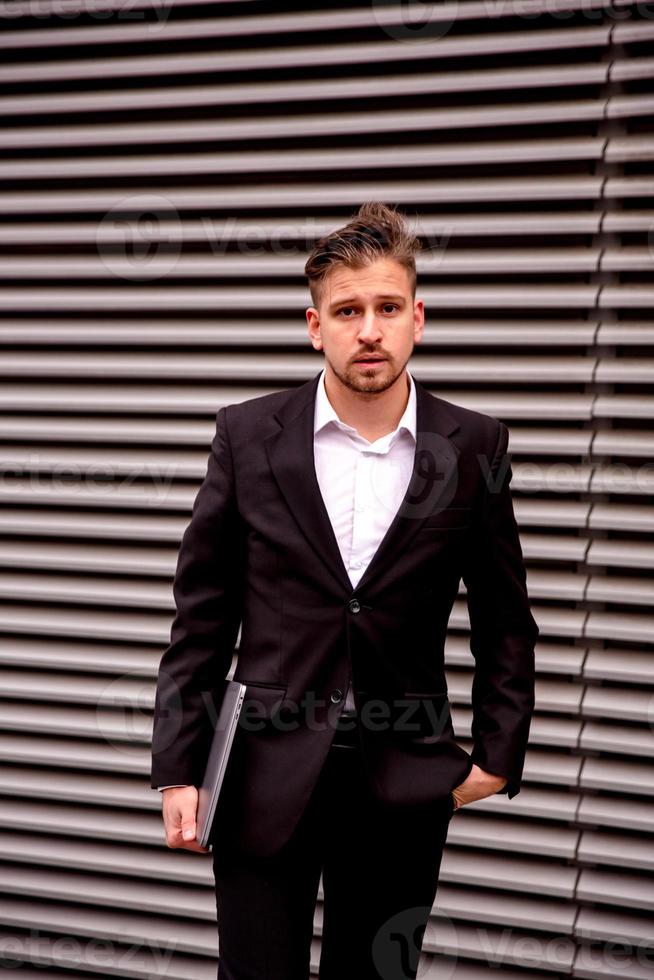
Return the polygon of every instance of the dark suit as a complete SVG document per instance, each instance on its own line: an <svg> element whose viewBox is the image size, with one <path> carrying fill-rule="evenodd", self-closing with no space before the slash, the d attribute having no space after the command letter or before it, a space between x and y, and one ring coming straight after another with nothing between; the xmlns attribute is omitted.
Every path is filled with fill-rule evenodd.
<svg viewBox="0 0 654 980"><path fill-rule="evenodd" d="M326 760L350 675L361 725L362 751L369 788L375 799L386 804L416 805L443 802L476 764L506 778L509 798L519 792L534 700L534 644L539 631L530 610L518 531L511 501L507 427L496 419L433 396L417 381L417 445L413 473L403 503L355 590L351 586L318 485L313 462L313 415L317 376L299 387L221 408L206 473L181 544L174 584L176 610L169 646L162 657L156 694L152 752L151 786L198 782L203 772L211 729L211 702L228 672L241 620L242 630L235 676L249 687L213 830L213 842L229 842L248 855L264 857L279 851L297 825ZM456 743L449 715L443 652L448 620L462 576L466 586L475 664L471 755Z"/></svg>

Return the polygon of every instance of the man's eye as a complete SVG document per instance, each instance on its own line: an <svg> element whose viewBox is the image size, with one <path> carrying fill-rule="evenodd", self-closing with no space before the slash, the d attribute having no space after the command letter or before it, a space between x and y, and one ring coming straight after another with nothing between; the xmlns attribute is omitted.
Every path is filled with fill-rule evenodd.
<svg viewBox="0 0 654 980"><path fill-rule="evenodd" d="M388 311L389 307L394 311L399 309L398 305L393 303L388 303L383 305L382 310ZM348 307L344 308L341 308L336 315L340 315L349 312L356 312L356 309L352 307ZM350 318L349 316L345 318Z"/></svg>

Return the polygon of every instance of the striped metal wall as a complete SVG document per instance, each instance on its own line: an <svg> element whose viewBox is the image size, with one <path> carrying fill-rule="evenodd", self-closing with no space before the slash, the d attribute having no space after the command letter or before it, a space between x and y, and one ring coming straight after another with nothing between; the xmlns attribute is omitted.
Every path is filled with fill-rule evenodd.
<svg viewBox="0 0 654 980"><path fill-rule="evenodd" d="M654 433L654 279L654 6L619 0L464 0L433 5L324 3L320 8L197 0L15 0L0 7L0 357L1 361L0 718L0 964L31 980L45 976L215 978L217 943L211 860L164 846L159 795L148 786L154 681L173 615L171 584L179 542L203 474L218 407L305 381L323 365L306 338L304 261L315 237L341 224L366 198L399 205L429 243L418 267L428 326L409 367L436 394L499 417L510 427L514 494L539 636L537 705L521 794L481 801L453 817L434 914L425 938L425 975L470 980L537 978L654 978L654 735ZM471 670L464 586L450 622L447 664L457 737L469 748ZM321 914L318 904L312 961L318 963Z"/></svg>

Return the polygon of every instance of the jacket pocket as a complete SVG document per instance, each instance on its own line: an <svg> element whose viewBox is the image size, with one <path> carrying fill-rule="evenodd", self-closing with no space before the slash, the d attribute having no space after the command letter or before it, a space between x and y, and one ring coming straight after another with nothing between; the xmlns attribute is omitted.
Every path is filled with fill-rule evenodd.
<svg viewBox="0 0 654 980"><path fill-rule="evenodd" d="M239 727L248 731L260 731L274 726L275 722L280 716L280 709L285 699L287 689L287 685L267 685L238 678L240 682L246 685L246 690L238 722Z"/></svg>
<svg viewBox="0 0 654 980"><path fill-rule="evenodd" d="M395 737L400 740L420 744L434 744L451 738L453 733L447 690L438 691L405 691L401 697L394 699L392 707L393 729Z"/></svg>

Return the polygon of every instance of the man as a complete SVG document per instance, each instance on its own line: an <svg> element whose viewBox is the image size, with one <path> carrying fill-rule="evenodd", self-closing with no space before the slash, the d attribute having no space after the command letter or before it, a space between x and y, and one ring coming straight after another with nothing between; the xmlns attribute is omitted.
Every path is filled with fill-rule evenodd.
<svg viewBox="0 0 654 980"><path fill-rule="evenodd" d="M415 254L420 246L397 211L380 204L365 204L347 225L318 241L305 267L314 305L307 309L308 337L325 358L324 370L299 387L220 409L207 471L181 544L174 585L177 612L159 670L153 736L152 786L162 788L167 845L203 851L195 839L197 795L211 736L212 696L228 673L240 625L241 636L234 678L247 684L246 698L212 831L219 937L219 980L307 980L319 878L323 880L320 980L410 980L416 976L423 935L437 888L442 851L453 810L496 793L518 794L534 701L534 645L539 631L530 610L521 550L509 487L508 429L495 419L431 395L405 368L424 328L424 303L416 298ZM472 753L457 745L450 718L443 650L448 620L462 577L466 587L474 659Z"/></svg>

